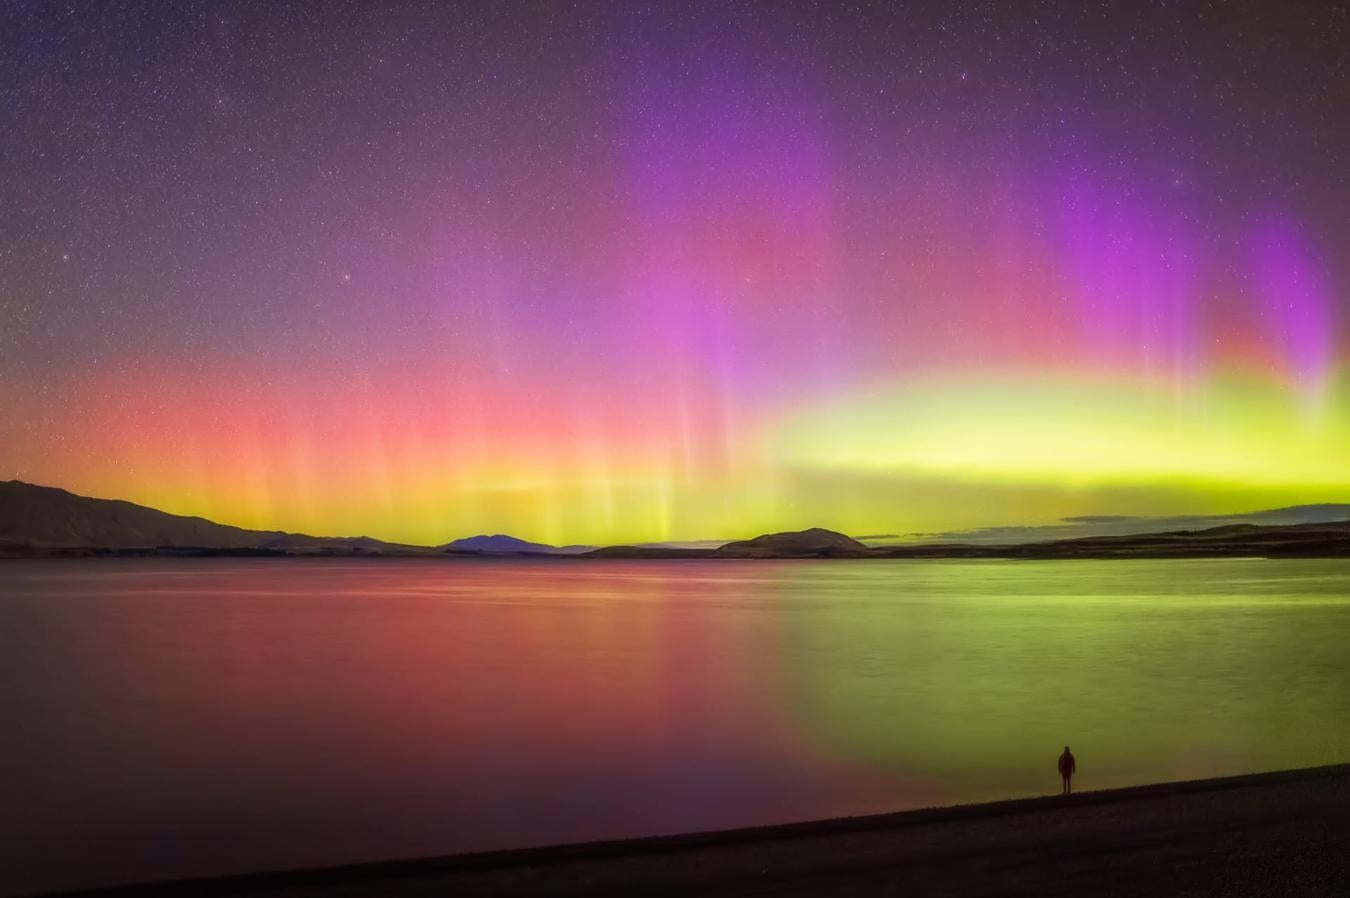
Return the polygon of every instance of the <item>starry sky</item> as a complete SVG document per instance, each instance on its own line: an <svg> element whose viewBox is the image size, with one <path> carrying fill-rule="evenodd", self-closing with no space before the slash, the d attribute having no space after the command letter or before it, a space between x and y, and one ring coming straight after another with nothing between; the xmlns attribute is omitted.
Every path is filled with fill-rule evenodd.
<svg viewBox="0 0 1350 898"><path fill-rule="evenodd" d="M67 4L3 0L0 28L0 475L250 526L433 543L484 531L564 544L736 537L820 525L859 535L1044 522L1076 514L1210 514L1350 498L1350 21L1343 2L626 3L120 2Z"/></svg>

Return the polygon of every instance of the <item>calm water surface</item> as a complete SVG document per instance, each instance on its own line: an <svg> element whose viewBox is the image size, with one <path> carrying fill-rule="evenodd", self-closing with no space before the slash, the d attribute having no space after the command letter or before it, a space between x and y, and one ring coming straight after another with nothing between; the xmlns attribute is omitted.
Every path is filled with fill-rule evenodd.
<svg viewBox="0 0 1350 898"><path fill-rule="evenodd" d="M0 893L744 825L1057 791L1055 760L1066 741L1079 757L1079 787L1093 788L1350 760L1350 561L437 562L433 561L113 560L0 564Z"/></svg>

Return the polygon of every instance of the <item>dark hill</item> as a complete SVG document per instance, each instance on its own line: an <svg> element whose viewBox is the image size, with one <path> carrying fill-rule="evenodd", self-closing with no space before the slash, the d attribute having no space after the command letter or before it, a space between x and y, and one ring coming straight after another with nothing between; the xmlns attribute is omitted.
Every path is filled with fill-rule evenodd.
<svg viewBox="0 0 1350 898"><path fill-rule="evenodd" d="M841 533L818 528L765 535L712 548L617 546L585 552L585 547L555 548L502 535L469 538L438 548L398 545L369 538L319 537L276 531L258 531L218 524L202 518L174 515L125 501L85 498L60 489L12 481L0 482L0 557L120 554L217 555L459 556L489 554L556 554L595 558L842 558L1007 558L1014 559L1238 557L1350 557L1350 521L1271 525L1240 523L1202 529L1002 544L931 544L869 547Z"/></svg>
<svg viewBox="0 0 1350 898"><path fill-rule="evenodd" d="M713 551L714 557L824 557L867 556L871 552L864 544L844 534L821 528L812 528L807 530L767 534L751 539L729 543Z"/></svg>
<svg viewBox="0 0 1350 898"><path fill-rule="evenodd" d="M605 547L586 553L585 557L597 558L671 559L728 558L814 558L823 557L852 558L871 557L876 553L855 539L837 532L820 528L812 528L805 530L767 534L751 539L732 542L713 548L704 547L692 548L676 546L650 545Z"/></svg>
<svg viewBox="0 0 1350 898"><path fill-rule="evenodd" d="M216 523L203 518L174 515L125 501L87 498L60 489L10 481L0 483L0 554L68 554L146 552L189 554L389 554L425 551L368 538L319 537L275 531L255 531Z"/></svg>
<svg viewBox="0 0 1350 898"><path fill-rule="evenodd" d="M728 544L718 549L693 549L616 546L589 552L586 557L651 559L660 558L962 558L1063 559L1247 557L1350 557L1350 521L1270 526L1235 524L1201 530L1181 530L1173 532L1091 537L1015 544L968 544L940 543L868 547L840 533L820 529L774 534Z"/></svg>
<svg viewBox="0 0 1350 898"><path fill-rule="evenodd" d="M1250 524L1234 524L1200 530L1189 530L1116 536L1103 536L1006 545L975 545L941 544L879 547L872 550L875 556L897 558L945 557L1050 559L1063 558L1183 558L1214 557L1350 557L1350 521L1266 526Z"/></svg>
<svg viewBox="0 0 1350 898"><path fill-rule="evenodd" d="M454 552L469 552L483 554L555 554L562 551L551 545L531 542L512 536L501 534L481 535L453 540L440 548Z"/></svg>

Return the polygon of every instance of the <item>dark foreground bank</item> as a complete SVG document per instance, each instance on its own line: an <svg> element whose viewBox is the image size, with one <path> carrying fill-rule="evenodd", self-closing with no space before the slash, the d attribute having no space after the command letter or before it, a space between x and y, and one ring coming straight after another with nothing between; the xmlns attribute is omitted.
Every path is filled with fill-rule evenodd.
<svg viewBox="0 0 1350 898"><path fill-rule="evenodd" d="M1052 797L722 832L240 876L68 894L173 896L188 895L366 896L497 895L589 896L642 894L771 895L1343 895L1350 894L1350 764L1333 767L1081 793L1068 798Z"/></svg>

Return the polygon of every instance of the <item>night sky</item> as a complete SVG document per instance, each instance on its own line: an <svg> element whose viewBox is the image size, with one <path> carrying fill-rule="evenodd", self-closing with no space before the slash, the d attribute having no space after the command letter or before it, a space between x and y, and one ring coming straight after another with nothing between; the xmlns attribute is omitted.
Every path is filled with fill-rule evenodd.
<svg viewBox="0 0 1350 898"><path fill-rule="evenodd" d="M1337 3L394 3L4 3L0 8L0 474L249 526L427 542L497 530L556 543L733 537L821 525L860 534L1051 521L1065 515L1219 513L1350 497L1350 15Z"/></svg>

